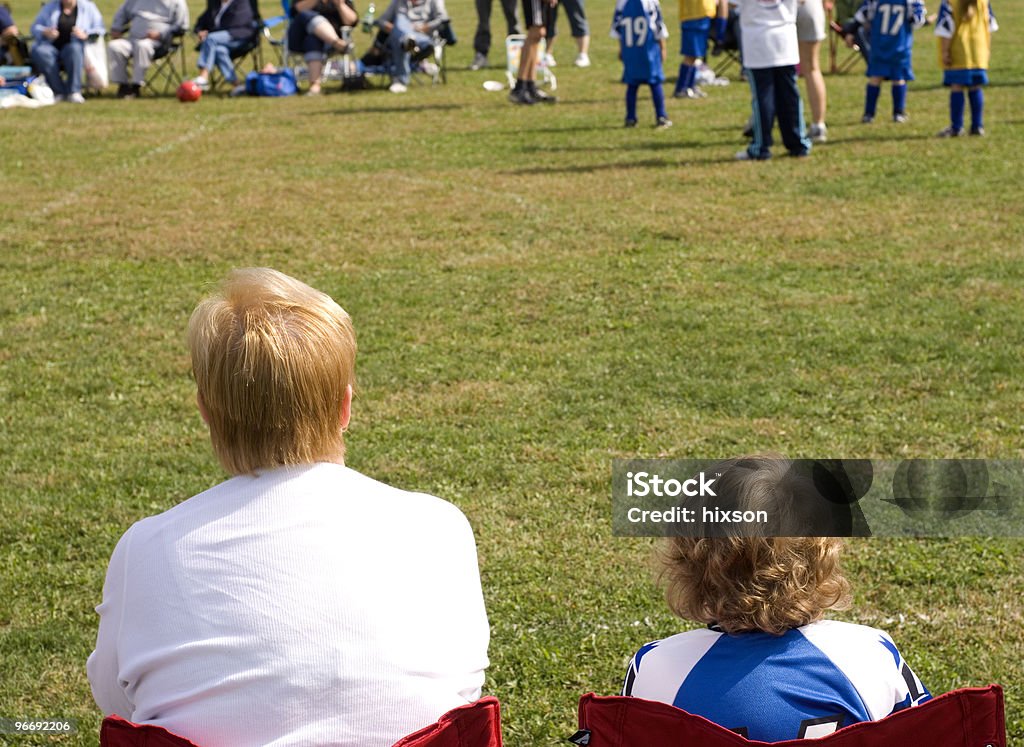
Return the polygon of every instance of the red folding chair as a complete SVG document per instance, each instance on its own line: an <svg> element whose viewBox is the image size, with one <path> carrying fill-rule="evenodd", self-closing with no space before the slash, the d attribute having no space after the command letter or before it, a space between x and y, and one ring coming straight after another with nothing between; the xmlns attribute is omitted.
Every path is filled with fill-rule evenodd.
<svg viewBox="0 0 1024 747"><path fill-rule="evenodd" d="M502 747L499 701L493 697L485 697L475 702L454 709L441 716L438 722L425 727L399 740L393 747ZM192 742L161 727L147 724L134 724L115 715L105 718L101 726L100 747L199 747ZM208 747L233 747L229 745L220 746L213 745Z"/></svg>
<svg viewBox="0 0 1024 747"><path fill-rule="evenodd" d="M805 747L813 743L814 747L905 747L909 745L938 745L942 747L1006 747L1005 719L1002 689L998 684L983 688L965 688L941 695L921 705L905 709L878 721L857 723L812 741L796 739L773 743L773 747ZM601 697L590 693L580 699L578 711L579 732L571 739L577 744L592 747L683 747L689 745L704 747L744 747L769 745L769 743L749 740L708 720L666 704L632 697Z"/></svg>

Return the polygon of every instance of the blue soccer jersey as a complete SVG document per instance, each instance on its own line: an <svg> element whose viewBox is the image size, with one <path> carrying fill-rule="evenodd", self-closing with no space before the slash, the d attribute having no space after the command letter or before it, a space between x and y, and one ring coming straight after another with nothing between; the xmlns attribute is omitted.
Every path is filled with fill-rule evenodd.
<svg viewBox="0 0 1024 747"><path fill-rule="evenodd" d="M877 72L869 71L869 75L878 75L882 77L896 79L913 79L911 61L914 30L923 26L926 20L926 8L922 0L863 0L855 15L855 20L863 26L869 26L871 42L869 68L876 68Z"/></svg>
<svg viewBox="0 0 1024 747"><path fill-rule="evenodd" d="M664 79L660 40L667 38L668 33L658 0L617 0L610 36L619 41L623 66L622 82L629 84L662 83Z"/></svg>
<svg viewBox="0 0 1024 747"><path fill-rule="evenodd" d="M925 701L932 697L901 656L889 635L873 628L834 621L820 621L778 636L758 632L730 635L707 629L690 631L645 645L632 657L622 694L668 703L708 719L749 738L769 742L824 736L852 723L883 718L893 712Z"/></svg>

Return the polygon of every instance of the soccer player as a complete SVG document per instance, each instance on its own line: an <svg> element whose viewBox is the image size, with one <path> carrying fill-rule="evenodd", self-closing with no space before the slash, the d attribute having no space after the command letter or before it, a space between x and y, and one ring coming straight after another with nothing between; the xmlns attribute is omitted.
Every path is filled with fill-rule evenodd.
<svg viewBox="0 0 1024 747"><path fill-rule="evenodd" d="M875 117L882 79L891 81L892 106L893 122L902 123L908 120L906 107L907 81L914 80L912 61L913 31L926 23L926 9L922 0L863 0L854 17L856 22L870 29L871 44L868 61L865 106L861 122L870 123Z"/></svg>
<svg viewBox="0 0 1024 747"><path fill-rule="evenodd" d="M812 144L804 128L802 103L797 85L796 66L799 60L798 36L796 28L797 0L737 0L743 61L752 94L752 127L753 141L746 149L736 154L736 160L765 160L771 157L772 129L777 116L784 145L792 156L802 157L809 154Z"/></svg>
<svg viewBox="0 0 1024 747"><path fill-rule="evenodd" d="M983 136L985 132L983 124L984 95L982 87L988 83L987 70L991 53L991 34L999 29L988 0L942 0L934 32L940 41L940 58L944 73L943 84L951 88L950 101L950 126L940 131L939 137L956 137L962 135L964 130L965 88L971 111L970 135Z"/></svg>
<svg viewBox="0 0 1024 747"><path fill-rule="evenodd" d="M707 55L708 40L712 24L712 18L715 19L714 39L719 41L724 37L728 14L728 0L679 0L681 35L681 53L683 57L673 95L676 98L703 98L706 94L696 86L696 78L699 64Z"/></svg>
<svg viewBox="0 0 1024 747"><path fill-rule="evenodd" d="M656 128L665 129L673 125L667 115L662 84L664 80L663 64L666 54L665 38L669 37L658 0L617 0L610 36L620 41L620 58L623 63L622 82L627 84L625 127L635 127L637 123L637 94L641 84L647 84L650 88L656 115Z"/></svg>
<svg viewBox="0 0 1024 747"><path fill-rule="evenodd" d="M827 609L849 607L849 585L838 564L843 542L835 537L704 537L682 536L665 540L661 578L667 583L667 604L678 616L707 625L644 645L632 658L624 682L623 695L664 702L707 718L752 740L768 742L824 736L853 723L878 719L932 698L885 632L865 626L822 619ZM710 471L722 473L715 486L716 498L731 507L768 510L772 514L803 510L821 495L811 479L790 467L786 459L755 457L724 462Z"/></svg>
<svg viewBox="0 0 1024 747"><path fill-rule="evenodd" d="M540 45L546 34L546 29L551 23L554 9L559 0L523 0L524 19L527 26L526 39L522 48L517 79L508 99L515 104L531 105L535 103L556 103L556 97L537 88L536 83L536 71L540 53Z"/></svg>

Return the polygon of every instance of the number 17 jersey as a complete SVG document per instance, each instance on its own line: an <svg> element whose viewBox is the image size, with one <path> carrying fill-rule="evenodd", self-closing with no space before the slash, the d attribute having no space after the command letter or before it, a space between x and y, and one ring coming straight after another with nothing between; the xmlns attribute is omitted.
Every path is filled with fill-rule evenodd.
<svg viewBox="0 0 1024 747"><path fill-rule="evenodd" d="M652 84L664 82L660 40L667 38L668 33L658 0L617 0L610 36L619 41L623 68L622 82L629 84Z"/></svg>

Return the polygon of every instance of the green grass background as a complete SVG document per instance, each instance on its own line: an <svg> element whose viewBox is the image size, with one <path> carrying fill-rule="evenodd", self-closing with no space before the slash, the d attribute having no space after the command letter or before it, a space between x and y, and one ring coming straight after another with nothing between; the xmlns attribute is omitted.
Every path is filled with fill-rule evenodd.
<svg viewBox="0 0 1024 747"><path fill-rule="evenodd" d="M655 133L648 99L640 101L641 128L625 131L609 0L590 1L594 68L575 70L567 37L557 45L560 104L519 110L480 86L503 71L467 72L475 16L468 0L449 3L460 36L447 87L414 86L404 97L376 91L282 100L205 98L194 106L152 97L0 114L0 716L77 717L82 731L61 743L96 745L99 720L85 677L106 561L118 537L134 520L159 511L223 479L194 406L183 331L195 302L231 267L270 264L332 294L353 316L359 336L359 389L349 442L349 465L398 486L437 493L462 507L476 529L492 635L486 691L500 697L509 745L550 745L574 731L578 695L616 692L628 657L642 643L689 626L668 614L650 573L651 542L610 537L610 464L615 456L715 457L770 450L795 456L1020 458L1022 454L1024 252L1021 190L1024 7L1000 2L984 139L937 140L948 114L930 29L919 32L909 125L860 125L862 74L828 77L830 142L805 159L735 164L750 94L738 79L701 101L668 102L675 129ZM847 562L857 604L840 618L888 629L932 692L998 681L1007 688L1010 741L1024 745L1022 544L1019 540L981 539L852 541ZM15 0L15 19L28 30L35 0ZM0 737L9 744L44 744L54 739Z"/></svg>

